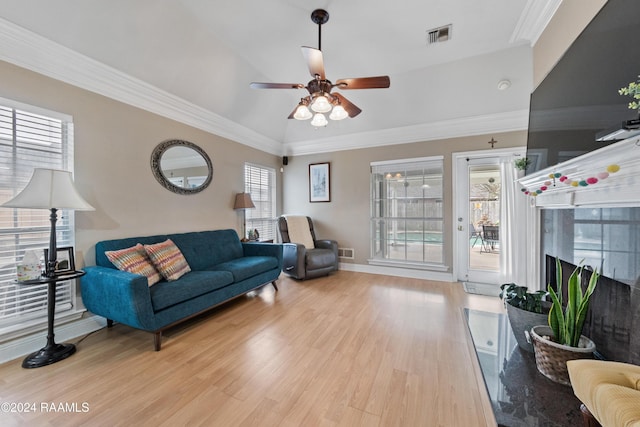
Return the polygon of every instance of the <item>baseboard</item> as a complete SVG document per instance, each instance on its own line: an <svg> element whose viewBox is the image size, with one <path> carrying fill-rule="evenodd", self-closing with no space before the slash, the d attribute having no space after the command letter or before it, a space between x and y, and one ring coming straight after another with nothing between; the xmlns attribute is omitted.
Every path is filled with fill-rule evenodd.
<svg viewBox="0 0 640 427"><path fill-rule="evenodd" d="M47 331L45 330L3 343L1 347L0 358L0 363L4 363L16 359L20 358L38 350L46 345L46 337ZM68 341L95 331L100 329L106 326L106 319L87 313L86 317L55 327L54 331L56 342L60 342Z"/></svg>
<svg viewBox="0 0 640 427"><path fill-rule="evenodd" d="M426 270L397 267L393 267L373 265L367 265L348 263L339 263L339 269L341 270L374 274L411 278L449 282L454 282L452 273L438 272Z"/></svg>

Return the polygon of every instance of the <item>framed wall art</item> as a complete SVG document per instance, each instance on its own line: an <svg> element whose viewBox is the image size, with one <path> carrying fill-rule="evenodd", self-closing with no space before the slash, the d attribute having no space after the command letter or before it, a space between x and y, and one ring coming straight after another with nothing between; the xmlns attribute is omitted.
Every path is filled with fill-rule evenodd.
<svg viewBox="0 0 640 427"><path fill-rule="evenodd" d="M56 251L56 257L57 259L55 269L54 271L56 275L75 271L74 248L72 247L59 247ZM44 249L45 263L47 263L48 257L48 249L46 248Z"/></svg>
<svg viewBox="0 0 640 427"><path fill-rule="evenodd" d="M309 164L309 202L330 202L330 162L323 163Z"/></svg>

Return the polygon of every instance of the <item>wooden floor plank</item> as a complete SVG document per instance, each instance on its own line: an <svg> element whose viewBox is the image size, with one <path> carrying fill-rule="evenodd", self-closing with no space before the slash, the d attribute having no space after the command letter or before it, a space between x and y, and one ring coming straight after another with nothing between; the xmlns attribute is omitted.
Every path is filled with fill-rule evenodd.
<svg viewBox="0 0 640 427"><path fill-rule="evenodd" d="M153 351L152 335L119 324L76 340L78 352L68 359L44 368L22 370L19 359L0 365L0 401L38 405L34 413L0 413L1 426L97 425L122 426L136 425L319 426L483 426L492 421L487 414L486 393L479 378L461 307L500 312L501 308L497 298L467 295L459 284L340 271L327 277L300 282L283 276L279 281L279 292L268 286L167 331L160 352ZM76 405L77 411L43 411L41 404Z"/></svg>

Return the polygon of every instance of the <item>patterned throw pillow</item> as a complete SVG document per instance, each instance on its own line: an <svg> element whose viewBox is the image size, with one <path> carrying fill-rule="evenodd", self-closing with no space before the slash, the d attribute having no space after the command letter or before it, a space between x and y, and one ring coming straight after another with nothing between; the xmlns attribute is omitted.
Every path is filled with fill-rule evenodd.
<svg viewBox="0 0 640 427"><path fill-rule="evenodd" d="M135 274L146 276L148 281L148 286L151 286L157 283L161 280L161 276L149 259L143 245L137 244L136 246L119 250L111 251L106 251L105 254L109 260L120 270L129 272Z"/></svg>
<svg viewBox="0 0 640 427"><path fill-rule="evenodd" d="M185 274L191 271L190 267L180 250L170 238L163 242L150 245L144 245L144 249L156 268L165 279L169 281L176 280Z"/></svg>

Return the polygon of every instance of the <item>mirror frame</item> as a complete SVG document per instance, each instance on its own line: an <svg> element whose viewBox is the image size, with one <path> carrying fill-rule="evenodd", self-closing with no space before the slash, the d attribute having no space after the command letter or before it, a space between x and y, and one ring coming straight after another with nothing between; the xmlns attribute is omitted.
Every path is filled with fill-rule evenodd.
<svg viewBox="0 0 640 427"><path fill-rule="evenodd" d="M168 140L161 143L154 148L151 157L151 167L153 174L156 179L163 187L172 192L183 195L194 194L198 193L207 188L212 181L213 177L213 169L211 160L204 150L195 144L182 140ZM199 186L195 188L185 188L177 186L169 181L164 175L161 168L161 159L163 154L172 147L186 147L192 149L202 156L206 163L208 174L204 182Z"/></svg>

